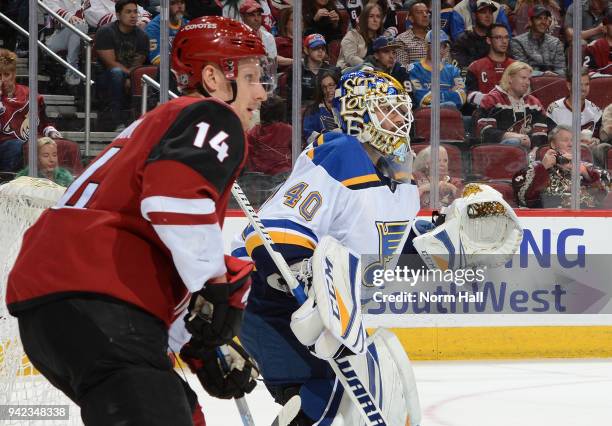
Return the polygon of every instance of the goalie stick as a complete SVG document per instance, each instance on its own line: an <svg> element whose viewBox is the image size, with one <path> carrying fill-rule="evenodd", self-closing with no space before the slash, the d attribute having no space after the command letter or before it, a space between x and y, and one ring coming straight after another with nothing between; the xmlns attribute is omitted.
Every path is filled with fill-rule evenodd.
<svg viewBox="0 0 612 426"><path fill-rule="evenodd" d="M359 413L367 426L385 426L389 424L384 418L382 411L357 373L348 356L338 359L330 360L329 363L337 378L354 404L358 407ZM303 304L307 298L304 288L293 274L283 256L273 248L273 242L256 212L251 205L248 199L238 184L234 183L232 187L232 194L263 243L267 251L299 304Z"/></svg>
<svg viewBox="0 0 612 426"><path fill-rule="evenodd" d="M295 395L287 401L283 406L281 410L276 417L271 425L272 426L288 426L295 418L298 414L301 408L301 399L299 395Z"/></svg>

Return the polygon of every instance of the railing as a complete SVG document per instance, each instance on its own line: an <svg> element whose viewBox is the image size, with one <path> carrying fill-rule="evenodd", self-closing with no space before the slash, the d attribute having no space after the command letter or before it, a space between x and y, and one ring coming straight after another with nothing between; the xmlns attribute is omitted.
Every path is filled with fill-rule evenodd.
<svg viewBox="0 0 612 426"><path fill-rule="evenodd" d="M91 52L93 39L53 11L45 4L38 0L38 5L57 20L63 25L68 28L86 43L86 60L85 75L66 61L50 49L38 39L37 41L38 46L46 52L50 56L64 67L70 70L81 79L85 81L85 155L89 157L90 143L91 115L91 85L95 83L91 79ZM0 12L0 18L25 37L29 39L29 32L18 25L5 15Z"/></svg>
<svg viewBox="0 0 612 426"><path fill-rule="evenodd" d="M148 87L149 85L159 90L160 90L160 84L152 78L146 74L142 76L142 83L143 83L141 99L141 115L144 115L147 111L147 107ZM169 96L174 99L180 97L169 89L168 91Z"/></svg>

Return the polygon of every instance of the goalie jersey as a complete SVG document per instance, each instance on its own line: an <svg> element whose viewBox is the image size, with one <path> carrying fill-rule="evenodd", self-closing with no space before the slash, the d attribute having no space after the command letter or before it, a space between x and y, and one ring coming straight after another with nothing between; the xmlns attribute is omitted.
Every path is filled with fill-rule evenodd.
<svg viewBox="0 0 612 426"><path fill-rule="evenodd" d="M411 224L419 209L419 198L417 186L412 183L397 184L393 191L384 177L380 177L359 140L354 137L339 133L331 132L324 134L300 155L289 178L261 208L259 214L273 241L290 265L311 256L320 238L329 234L356 254L378 254L382 260L397 251L404 232L409 232ZM250 257L256 264L258 274L255 278L248 309L257 309L257 295L270 275L277 272L261 241L251 225L234 241L232 255L239 257Z"/></svg>

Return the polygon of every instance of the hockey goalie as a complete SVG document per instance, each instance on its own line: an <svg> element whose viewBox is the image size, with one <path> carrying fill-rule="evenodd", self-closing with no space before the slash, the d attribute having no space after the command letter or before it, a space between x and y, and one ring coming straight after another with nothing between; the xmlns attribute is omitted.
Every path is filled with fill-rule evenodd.
<svg viewBox="0 0 612 426"><path fill-rule="evenodd" d="M338 130L322 134L300 155L289 178L261 209L259 214L274 243L306 290L308 299L301 307L292 295L254 228L250 225L234 240L232 256L254 260L256 268L240 335L241 342L257 363L267 388L278 403L283 404L296 395L300 396L301 408L291 425L364 425L361 414L336 378L328 361L332 359L347 359L375 400L389 425L420 425L421 417L417 389L409 359L396 336L383 328L368 336L361 316L359 256L365 254L419 253L428 267L452 267L459 258L465 263L482 261L475 255L491 250L510 255L515 252L523 234L511 209L497 192L485 185L471 187L469 193L449 207L446 224L441 225L414 223L420 205L418 190L411 178L411 168L414 155L410 148L409 133L413 119L410 97L394 78L382 72L362 68L348 70L341 77L333 104Z"/></svg>

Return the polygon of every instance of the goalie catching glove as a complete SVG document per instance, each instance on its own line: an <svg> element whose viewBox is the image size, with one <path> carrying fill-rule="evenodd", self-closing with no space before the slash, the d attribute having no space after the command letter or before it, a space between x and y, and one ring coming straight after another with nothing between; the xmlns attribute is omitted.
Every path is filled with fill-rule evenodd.
<svg viewBox="0 0 612 426"><path fill-rule="evenodd" d="M319 241L311 260L312 279L307 288L308 297L305 303L292 314L290 326L294 334L303 345L307 346L314 355L322 359L329 359L352 354L363 354L366 349L366 333L362 322L360 292L360 260L332 237L326 236Z"/></svg>
<svg viewBox="0 0 612 426"><path fill-rule="evenodd" d="M502 194L486 184L467 184L461 198L457 199L443 211L445 218L444 223L425 233L414 238L413 245L427 266L432 269L455 269L475 267L497 267L509 261L516 252L522 240L523 230L514 211L503 198Z"/></svg>
<svg viewBox="0 0 612 426"><path fill-rule="evenodd" d="M213 349L229 342L238 334L242 320L251 283L250 274L253 267L253 263L245 261L226 255L225 260L227 270L226 277L226 282L207 282L203 289L192 295L185 321L185 327L193 337L200 345L209 349Z"/></svg>
<svg viewBox="0 0 612 426"><path fill-rule="evenodd" d="M224 354L225 363L220 359L216 348L212 349L199 345L198 341L192 340L181 348L180 356L187 364L192 372L196 374L203 387L211 396L223 399L240 398L254 389L259 372L247 352L236 342L232 340L226 345L228 352Z"/></svg>

